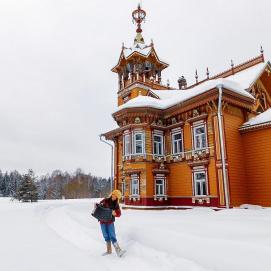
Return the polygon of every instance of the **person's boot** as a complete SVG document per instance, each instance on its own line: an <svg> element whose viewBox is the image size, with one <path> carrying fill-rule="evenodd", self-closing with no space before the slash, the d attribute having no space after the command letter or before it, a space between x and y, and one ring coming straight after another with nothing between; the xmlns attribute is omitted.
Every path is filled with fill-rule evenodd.
<svg viewBox="0 0 271 271"><path fill-rule="evenodd" d="M119 245L118 242L114 242L116 243L113 243L113 245L115 249L117 256L120 257L125 253L125 250L122 250Z"/></svg>
<svg viewBox="0 0 271 271"><path fill-rule="evenodd" d="M102 254L103 256L107 255L112 254L112 252L111 241L107 241L106 244L106 248L107 248L106 252Z"/></svg>

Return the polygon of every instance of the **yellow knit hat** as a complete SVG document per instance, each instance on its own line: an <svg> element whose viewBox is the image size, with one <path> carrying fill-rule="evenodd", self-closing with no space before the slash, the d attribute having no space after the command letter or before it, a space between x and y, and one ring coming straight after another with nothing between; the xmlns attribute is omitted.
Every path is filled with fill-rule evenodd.
<svg viewBox="0 0 271 271"><path fill-rule="evenodd" d="M122 194L120 190L116 190L112 191L112 193L110 194L110 198L113 194L114 195L116 196L118 200L120 200L122 196Z"/></svg>

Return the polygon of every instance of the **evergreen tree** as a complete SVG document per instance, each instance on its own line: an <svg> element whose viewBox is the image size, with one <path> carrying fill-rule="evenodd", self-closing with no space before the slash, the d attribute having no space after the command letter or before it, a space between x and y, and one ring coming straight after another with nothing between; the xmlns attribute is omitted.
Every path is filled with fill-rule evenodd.
<svg viewBox="0 0 271 271"><path fill-rule="evenodd" d="M23 179L17 191L16 195L16 199L20 200L18 201L29 202L27 201L35 202L38 200L38 196L37 185L36 187L34 180L35 182L34 172L31 170L29 170L28 173L23 176Z"/></svg>
<svg viewBox="0 0 271 271"><path fill-rule="evenodd" d="M38 197L41 200L45 200L47 195L48 189L48 183L47 178L46 176L42 176L38 182L37 181Z"/></svg>
<svg viewBox="0 0 271 271"><path fill-rule="evenodd" d="M0 169L0 197L12 197L17 199L23 200L22 194L25 194L21 191L24 190L29 191L29 187L23 188L26 182L25 178L31 178L34 186L37 187L38 199L51 199L72 198L106 197L110 191L110 178L107 179L91 175L91 173L85 174L82 169L79 168L72 174L58 170L54 170L51 174L47 174L38 178L34 178L34 174L31 170L26 174L30 176L21 175L17 170L3 173ZM24 179L24 184L22 183Z"/></svg>
<svg viewBox="0 0 271 271"><path fill-rule="evenodd" d="M4 179L1 169L0 171L0 197L4 196L5 186Z"/></svg>

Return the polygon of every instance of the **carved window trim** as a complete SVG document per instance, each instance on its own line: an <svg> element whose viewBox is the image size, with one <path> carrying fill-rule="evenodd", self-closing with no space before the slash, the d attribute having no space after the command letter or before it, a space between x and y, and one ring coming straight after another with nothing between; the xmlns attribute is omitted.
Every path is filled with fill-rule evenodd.
<svg viewBox="0 0 271 271"><path fill-rule="evenodd" d="M184 153L184 136L183 129L181 128L178 128L171 130L171 134L170 132L171 138L171 154L172 156L176 156L180 155ZM182 141L181 142L181 150L179 151L175 151L175 142L177 141L177 145L178 147L178 142ZM174 136L178 135L181 134L181 138L177 140L176 139L175 141Z"/></svg>
<svg viewBox="0 0 271 271"><path fill-rule="evenodd" d="M132 200L139 200L140 198L140 174L138 173L132 173L130 176L130 192L129 199ZM137 193L134 193L135 192Z"/></svg>
<svg viewBox="0 0 271 271"><path fill-rule="evenodd" d="M165 151L165 141L164 132L159 130L153 130L152 135L152 143L153 155L154 159L156 157L164 157ZM155 152L156 146L159 150L159 146L157 145L160 145L161 151L160 153L156 152L158 153ZM155 142L155 137L157 137L161 139L161 141L160 142L156 141Z"/></svg>
<svg viewBox="0 0 271 271"><path fill-rule="evenodd" d="M168 195L167 194L167 179L166 174L155 174L154 177L154 200L167 200ZM156 192L161 189L162 193L158 192L158 193ZM157 183L160 182L160 184ZM157 189L158 187L158 190Z"/></svg>
<svg viewBox="0 0 271 271"><path fill-rule="evenodd" d="M207 167L201 166L197 167L194 167L192 171L192 178L193 196L196 197L208 197L209 195L209 191L208 182L209 184L208 176L208 172ZM205 179L204 184L205 182L205 194L198 194L197 191L197 184L196 175L198 174L205 174ZM199 181L197 182L203 183L203 181ZM202 190L202 186L200 186L201 188Z"/></svg>
<svg viewBox="0 0 271 271"><path fill-rule="evenodd" d="M204 121L196 121L198 122L194 122L191 127L192 142L193 150L195 151L204 150L208 148L208 134L207 123ZM203 136L200 137L200 135L200 134L196 135L195 133L197 128L204 128L204 131L206 132L202 133L201 135L205 135L205 141L201 141L200 145L201 145L200 147L196 147L196 144L195 144L197 136L199 137L202 138ZM205 146L202 145L206 144L205 145Z"/></svg>
<svg viewBox="0 0 271 271"><path fill-rule="evenodd" d="M132 155L135 156L141 156L145 155L145 131L143 130L133 130L132 135L133 133L133 138L132 143L133 141L132 148ZM136 152L136 147L141 145L142 152ZM141 139L136 139L137 135L141 135ZM142 144L139 144L140 143ZM138 144L140 145L137 145Z"/></svg>

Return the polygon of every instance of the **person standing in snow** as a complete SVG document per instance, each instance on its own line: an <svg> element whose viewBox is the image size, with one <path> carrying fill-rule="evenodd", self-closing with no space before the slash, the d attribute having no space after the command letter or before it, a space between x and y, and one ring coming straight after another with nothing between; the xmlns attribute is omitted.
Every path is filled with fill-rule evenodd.
<svg viewBox="0 0 271 271"><path fill-rule="evenodd" d="M104 198L99 204L105 208L109 208L113 210L112 213L112 219L109 221L105 221L99 220L103 236L106 243L106 252L102 255L107 255L112 253L112 249L111 244L112 243L118 256L120 257L122 256L124 252L120 247L117 241L116 236L114 223L115 219L115 217L119 217L121 216L121 212L119 204L119 200L121 199L121 192L118 190L114 190L110 195L108 198Z"/></svg>

